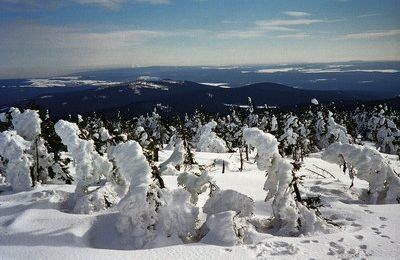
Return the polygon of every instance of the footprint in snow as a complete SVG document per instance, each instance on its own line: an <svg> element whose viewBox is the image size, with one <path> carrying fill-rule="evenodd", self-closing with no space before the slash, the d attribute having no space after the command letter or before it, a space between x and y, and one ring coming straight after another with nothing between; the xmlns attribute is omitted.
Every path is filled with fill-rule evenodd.
<svg viewBox="0 0 400 260"><path fill-rule="evenodd" d="M380 217L378 218L382 221L386 221L388 219L385 217Z"/></svg>
<svg viewBox="0 0 400 260"><path fill-rule="evenodd" d="M269 259L271 255L272 256L294 255L298 253L299 249L293 245L283 241L275 241L273 242L261 242L256 245L257 254L257 258L260 259Z"/></svg>
<svg viewBox="0 0 400 260"><path fill-rule="evenodd" d="M355 221L355 219L350 217L348 217L344 220L351 221Z"/></svg>
<svg viewBox="0 0 400 260"><path fill-rule="evenodd" d="M338 254L340 255L345 253L345 248L342 246L334 242L331 242L329 243L330 247L327 254L330 255L334 255Z"/></svg>
<svg viewBox="0 0 400 260"><path fill-rule="evenodd" d="M360 249L366 250L367 249L367 245L359 245Z"/></svg>
<svg viewBox="0 0 400 260"><path fill-rule="evenodd" d="M370 214L373 214L374 212L370 210L366 209L368 210L363 210L366 212Z"/></svg>
<svg viewBox="0 0 400 260"><path fill-rule="evenodd" d="M359 240L363 240L364 236L360 235L355 235L355 239L356 238Z"/></svg>

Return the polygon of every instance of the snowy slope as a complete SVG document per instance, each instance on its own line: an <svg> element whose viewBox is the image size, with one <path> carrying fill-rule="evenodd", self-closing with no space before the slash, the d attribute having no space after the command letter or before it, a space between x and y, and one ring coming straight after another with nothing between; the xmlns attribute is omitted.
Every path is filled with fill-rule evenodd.
<svg viewBox="0 0 400 260"><path fill-rule="evenodd" d="M366 182L356 179L353 188L349 189L351 181L347 175L343 174L339 166L321 160L321 154L317 153L308 157L298 175L306 175L301 191L309 195L320 195L325 207L321 209L322 215L340 226L331 234L318 233L308 237L289 237L277 236L270 230L260 230L252 235L252 243L230 247L214 245L213 241L206 243L185 244L172 238L154 242L149 249L139 250L130 250L118 233L114 226L117 214L113 209L89 215L73 214L67 210L66 201L76 188L71 185L45 185L26 192L14 193L4 184L0 186L0 259L84 259L256 259L270 259L284 257L290 259L311 259L388 258L397 259L400 254L400 232L396 229L400 223L400 204L368 205L359 200L362 189L368 187ZM264 202L265 194L263 187L265 180L265 173L258 171L254 160L254 154L250 157L250 161L245 163L245 171L239 172L239 154L219 154L198 152L195 161L208 166L216 159L224 159L227 163L226 173L222 174L220 162L211 168L211 175L222 189L233 189L249 196L255 201L256 217L263 219L272 216L270 202ZM166 186L171 189L177 187L176 176L163 176ZM167 160L172 151L164 151L160 153L161 161ZM396 171L400 171L400 163L390 156L391 162ZM199 206L203 205L207 198L207 192L200 195Z"/></svg>

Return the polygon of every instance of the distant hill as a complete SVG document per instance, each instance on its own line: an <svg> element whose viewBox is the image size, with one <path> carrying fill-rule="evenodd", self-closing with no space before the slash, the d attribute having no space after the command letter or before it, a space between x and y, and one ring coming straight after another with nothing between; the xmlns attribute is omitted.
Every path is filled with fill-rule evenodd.
<svg viewBox="0 0 400 260"><path fill-rule="evenodd" d="M123 116L135 116L148 113L156 107L161 111L171 115L191 113L197 108L210 113L226 113L234 106L240 106L247 105L250 96L256 106L271 106L284 107L305 104L309 104L311 99L315 98L322 102L333 102L337 101L348 102L353 102L357 100L370 100L377 99L372 92L350 91L324 91L300 89L269 82L246 85L238 88L226 88L187 81L157 80L138 80L113 86L95 87L70 91L54 91L50 93L39 92L37 96L20 101L6 104L10 106L15 105L26 107L33 103L43 108L50 110L55 117L59 118L79 114L86 115L94 112L103 113L109 117L115 116L117 111L121 111Z"/></svg>

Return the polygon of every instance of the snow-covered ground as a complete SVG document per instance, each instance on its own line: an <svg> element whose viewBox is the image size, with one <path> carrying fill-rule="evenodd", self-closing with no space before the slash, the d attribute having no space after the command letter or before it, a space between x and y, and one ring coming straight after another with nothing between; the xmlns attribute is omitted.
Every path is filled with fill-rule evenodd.
<svg viewBox="0 0 400 260"><path fill-rule="evenodd" d="M76 190L74 185L45 185L37 187L33 190L18 193L12 192L6 184L0 184L0 259L182 259L268 259L284 257L290 259L360 259L365 258L386 259L398 259L400 255L400 233L397 229L400 223L400 204L368 205L359 199L368 184L355 178L354 186L350 190L351 180L337 165L322 161L320 152L309 156L297 174L306 176L300 191L305 195L320 195L324 206L321 210L323 217L328 218L339 226L334 232L329 234L317 233L311 236L291 237L277 236L272 230L259 230L252 235L252 242L231 247L214 245L213 241L199 243L185 244L174 239L154 242L153 248L140 250L122 250L127 247L115 227L116 212L112 209L88 215L70 213L65 201ZM195 161L204 165L211 165L217 158L226 161L226 172L222 174L220 160L214 166L210 166L210 174L220 188L236 190L254 199L256 218L267 219L272 215L270 202L264 202L266 194L263 188L266 177L264 172L258 170L252 153L249 162L245 162L244 172L239 171L239 155L226 153L205 153L197 152ZM177 176L163 176L166 186L171 189L177 188ZM400 162L393 156L386 155L396 171L400 173ZM167 160L172 151L162 150L160 154L161 161ZM200 195L198 206L202 206L207 199L208 191Z"/></svg>

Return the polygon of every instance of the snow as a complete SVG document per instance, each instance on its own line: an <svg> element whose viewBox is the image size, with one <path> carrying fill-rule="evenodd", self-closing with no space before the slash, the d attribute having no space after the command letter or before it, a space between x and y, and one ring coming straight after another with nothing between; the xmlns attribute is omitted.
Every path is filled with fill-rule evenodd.
<svg viewBox="0 0 400 260"><path fill-rule="evenodd" d="M197 175L193 173L187 172L183 172L178 176L177 181L178 185L182 186L187 190L188 190L191 195L191 202L195 204L198 200L198 195L206 191L208 187L206 186L212 181L212 177L206 172L200 175Z"/></svg>
<svg viewBox="0 0 400 260"><path fill-rule="evenodd" d="M212 194L203 207L203 212L209 214L215 214L228 211L233 211L241 217L253 215L254 211L254 201L249 197L236 191L232 190L218 190Z"/></svg>
<svg viewBox="0 0 400 260"><path fill-rule="evenodd" d="M234 228L234 218L237 212L231 211L224 211L213 215L207 219L206 225L210 231L207 234L203 239L203 243L215 244L215 241L218 241L216 245L225 246L233 246L239 242L236 234Z"/></svg>
<svg viewBox="0 0 400 260"><path fill-rule="evenodd" d="M318 105L319 103L317 99L313 98L312 100L311 98L311 103L315 105Z"/></svg>
<svg viewBox="0 0 400 260"><path fill-rule="evenodd" d="M178 187L177 176L163 176L168 190L162 190L162 204L153 223L157 226L158 231L149 236L136 230L123 233L129 235L134 234L147 239L145 249L134 250L133 238L120 233L129 225L129 221L117 225L122 220L120 212L132 217L129 207L120 206L84 215L65 211L66 199L75 193L75 185L39 185L27 191L15 193L5 184L0 184L0 245L1 259L52 259L55 255L59 259L264 259L363 259L397 259L400 253L400 234L398 230L400 215L400 204L369 204L359 196L370 187L366 181L355 179L353 188L349 188L352 181L348 174L344 174L338 165L322 160L322 153L315 153L306 158L297 176L305 175L301 189L303 193L311 196L320 195L324 206L321 210L321 215L341 226L330 233L317 232L295 237L278 235L274 229L268 229L268 220L273 214L270 201L264 202L266 192L262 189L265 178L265 172L259 170L254 162L256 158L256 152L250 152L250 161L246 161L243 173L238 170L240 164L238 153L219 153L199 152L195 154L197 163L208 166L216 159L227 161L231 166L222 175L220 165L209 168L208 180L212 179L222 191L234 190L254 200L254 214L247 220L239 217L235 211L225 211L206 217L203 208L208 198L209 186L207 180L205 190L198 195L199 223L205 222L209 232L200 242L186 244L176 237L191 231L193 216L197 216L196 207L188 202L189 193ZM133 212L151 214L149 204L144 204L145 198L138 196L136 201L130 200ZM125 143L119 148L122 161L122 151L137 151L132 167L142 161L139 146ZM400 169L400 164L397 157L379 153L398 173ZM141 194L146 194L142 189L148 190L147 183L137 183L136 188L130 188ZM173 151L161 150L160 161L164 162L170 157ZM134 169L144 169L147 173L148 168L143 165ZM256 226L255 230L246 227L252 224ZM310 170L317 172L325 177L314 174ZM190 175L192 180L196 180L195 175ZM135 175L133 171L125 176ZM271 144L275 143L267 138ZM192 185L198 187L203 185Z"/></svg>
<svg viewBox="0 0 400 260"><path fill-rule="evenodd" d="M346 164L350 168L354 167L356 171L355 175L360 179L369 182L369 190L368 199L370 203L378 203L380 199L385 203L399 203L400 199L400 178L395 174L394 170L377 150L370 148L357 145L334 143L328 147L328 149L324 152L323 159L327 160L327 161L341 165ZM350 171L350 177L353 177Z"/></svg>
<svg viewBox="0 0 400 260"><path fill-rule="evenodd" d="M265 200L273 199L272 205L274 226L277 227L278 234L286 235L307 234L319 232L330 232L328 225L325 226L322 219L316 216L317 212L315 210L306 208L298 199L294 197L293 178L294 168L287 159L282 158L278 151L278 142L274 136L268 133L265 133L257 128L248 128L243 130L243 135L246 143L256 148L258 153L257 166L259 170L268 172L267 179L264 185L264 190L268 192L267 196Z"/></svg>
<svg viewBox="0 0 400 260"><path fill-rule="evenodd" d="M93 193L88 193L88 188L98 184L102 177L110 178L113 165L106 157L99 154L95 149L93 140L84 140L79 137L81 133L77 125L60 119L55 125L55 131L60 137L63 144L65 144L74 161L77 183L74 202L73 211L79 213L89 213L98 209L100 205L104 205L104 193L113 193L108 187L103 187L102 189L98 189Z"/></svg>
<svg viewBox="0 0 400 260"><path fill-rule="evenodd" d="M28 81L29 85L24 86L27 87L38 87L42 88L53 87L66 87L83 86L81 85L90 86L109 86L121 84L121 82L108 81L98 80L88 80L80 79L80 77L57 77L53 78L29 79Z"/></svg>
<svg viewBox="0 0 400 260"><path fill-rule="evenodd" d="M29 190L32 185L32 181L30 175L30 168L32 165L32 159L24 152L29 149L31 145L31 142L25 140L14 131L5 131L0 133L0 156L8 161L6 168L7 180L11 185L12 188L15 192Z"/></svg>
<svg viewBox="0 0 400 260"><path fill-rule="evenodd" d="M287 72L295 71L295 72L299 69L297 68L292 67L289 67L285 68L277 68L265 69L257 70L256 73L264 73L268 74L272 73Z"/></svg>
<svg viewBox="0 0 400 260"><path fill-rule="evenodd" d="M33 110L27 109L26 109L22 114L18 108L11 108L10 110L12 118L12 123L14 128L20 136L29 141L33 141L41 132L41 120L39 117L38 112Z"/></svg>
<svg viewBox="0 0 400 260"><path fill-rule="evenodd" d="M196 145L198 151L204 152L208 152L223 153L227 151L227 149L225 141L218 137L214 131L213 133L213 129L218 125L215 121L210 121L210 122L204 125L199 128L196 134L198 141Z"/></svg>
<svg viewBox="0 0 400 260"><path fill-rule="evenodd" d="M174 169L178 166L182 165L184 161L184 157L185 153L183 141L180 139L176 139L174 149L172 154L171 155L167 160L160 164L160 170L163 175L177 175L174 173L178 172L175 170L174 172Z"/></svg>
<svg viewBox="0 0 400 260"><path fill-rule="evenodd" d="M121 143L114 147L111 147L109 153L109 157L115 160L117 166L120 171L123 175L130 183L131 187L133 187L150 184L150 174L151 170L149 165L143 153L141 146L137 142L133 141L129 141L125 143Z"/></svg>
<svg viewBox="0 0 400 260"><path fill-rule="evenodd" d="M210 86L224 88L231 88L229 84L230 83L215 83L203 82L199 84Z"/></svg>
<svg viewBox="0 0 400 260"><path fill-rule="evenodd" d="M254 72L259 73L268 73L266 74L279 73L291 72L302 73L312 74L327 73L343 73L354 72L377 73L397 73L400 71L396 69L349 69L345 66L339 66L333 65L335 66L328 66L325 68L318 68L296 67L279 67L275 68L261 69Z"/></svg>

